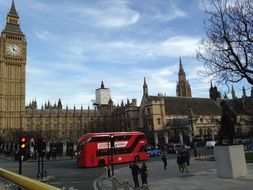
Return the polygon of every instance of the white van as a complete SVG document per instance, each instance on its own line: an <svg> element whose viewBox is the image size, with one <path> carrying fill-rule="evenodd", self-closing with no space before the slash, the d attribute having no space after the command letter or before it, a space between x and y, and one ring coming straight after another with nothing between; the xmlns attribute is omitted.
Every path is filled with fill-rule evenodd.
<svg viewBox="0 0 253 190"><path fill-rule="evenodd" d="M214 141L206 141L206 148L208 149L209 148L213 148L215 146L216 142Z"/></svg>

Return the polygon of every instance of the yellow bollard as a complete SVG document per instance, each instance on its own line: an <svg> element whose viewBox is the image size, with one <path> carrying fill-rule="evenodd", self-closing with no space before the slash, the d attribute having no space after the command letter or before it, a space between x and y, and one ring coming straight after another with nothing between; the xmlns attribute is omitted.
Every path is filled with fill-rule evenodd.
<svg viewBox="0 0 253 190"><path fill-rule="evenodd" d="M0 169L0 177L7 179L7 180L12 182L19 186L25 188L23 189L32 190L60 190L59 188L43 183L27 177L17 174L13 172L8 171L1 168Z"/></svg>
<svg viewBox="0 0 253 190"><path fill-rule="evenodd" d="M148 185L147 184L143 184L141 187L141 190L149 190Z"/></svg>
<svg viewBox="0 0 253 190"><path fill-rule="evenodd" d="M104 177L107 178L108 178L108 172L107 167L104 167Z"/></svg>
<svg viewBox="0 0 253 190"><path fill-rule="evenodd" d="M112 179L112 190L117 190L118 189L117 180L116 176L113 176Z"/></svg>
<svg viewBox="0 0 253 190"><path fill-rule="evenodd" d="M128 180L125 180L124 183L124 190L130 190L129 184Z"/></svg>

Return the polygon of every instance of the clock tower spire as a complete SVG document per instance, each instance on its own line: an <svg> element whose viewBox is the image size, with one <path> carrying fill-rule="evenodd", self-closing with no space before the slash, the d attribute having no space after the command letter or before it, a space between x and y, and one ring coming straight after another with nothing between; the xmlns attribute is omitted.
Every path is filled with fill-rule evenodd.
<svg viewBox="0 0 253 190"><path fill-rule="evenodd" d="M12 2L12 3L11 7L6 19L6 24L5 28L3 32L7 31L10 32L16 33L23 34L20 28L19 19L19 17L16 10L14 0Z"/></svg>
<svg viewBox="0 0 253 190"><path fill-rule="evenodd" d="M2 30L0 38L0 133L4 131L19 129L25 129L24 117L25 111L25 87L26 55L26 41L25 36L21 30L20 26L19 17L16 10L15 4L13 0L8 14L7 15L5 28Z"/></svg>

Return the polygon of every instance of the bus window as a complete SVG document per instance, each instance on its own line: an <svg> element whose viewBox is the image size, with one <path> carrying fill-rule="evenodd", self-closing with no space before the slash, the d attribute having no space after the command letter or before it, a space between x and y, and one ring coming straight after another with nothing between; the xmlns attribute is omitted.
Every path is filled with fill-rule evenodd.
<svg viewBox="0 0 253 190"><path fill-rule="evenodd" d="M108 150L98 150L96 154L98 157L103 156L108 156L109 154L108 155Z"/></svg>
<svg viewBox="0 0 253 190"><path fill-rule="evenodd" d="M147 152L147 147L148 146L144 145L140 148L139 152Z"/></svg>
<svg viewBox="0 0 253 190"><path fill-rule="evenodd" d="M77 151L81 151L82 150L85 143L85 141L84 141L81 143L80 144L77 148Z"/></svg>
<svg viewBox="0 0 253 190"><path fill-rule="evenodd" d="M100 136L102 137L92 137L91 141L89 142L105 142L109 140L109 137L105 136Z"/></svg>
<svg viewBox="0 0 253 190"><path fill-rule="evenodd" d="M115 140L129 140L131 137L131 135L126 135L122 136L115 136Z"/></svg>
<svg viewBox="0 0 253 190"><path fill-rule="evenodd" d="M89 143L91 140L91 138L87 138L85 141L85 144Z"/></svg>
<svg viewBox="0 0 253 190"><path fill-rule="evenodd" d="M143 135L139 135L139 139L145 139L145 136Z"/></svg>

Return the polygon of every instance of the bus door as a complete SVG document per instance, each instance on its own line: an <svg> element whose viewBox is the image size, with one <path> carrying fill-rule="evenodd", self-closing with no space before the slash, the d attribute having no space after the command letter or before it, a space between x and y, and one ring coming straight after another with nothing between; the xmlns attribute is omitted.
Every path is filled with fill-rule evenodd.
<svg viewBox="0 0 253 190"><path fill-rule="evenodd" d="M96 164L95 163L95 155L94 154L90 154L90 158L89 158L91 166L92 165Z"/></svg>

